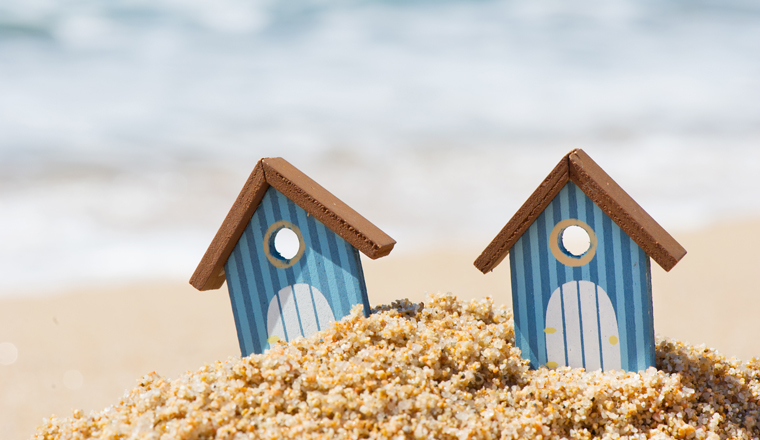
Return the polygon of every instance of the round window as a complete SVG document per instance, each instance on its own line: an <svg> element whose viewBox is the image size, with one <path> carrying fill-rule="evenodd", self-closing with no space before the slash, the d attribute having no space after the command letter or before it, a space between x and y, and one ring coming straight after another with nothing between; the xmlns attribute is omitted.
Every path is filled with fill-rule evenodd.
<svg viewBox="0 0 760 440"><path fill-rule="evenodd" d="M570 225L561 232L561 244L565 251L572 256L576 257L580 257L590 249L591 244L589 234L581 227L577 225Z"/></svg>
<svg viewBox="0 0 760 440"><path fill-rule="evenodd" d="M274 239L273 246L277 256L284 260L289 260L293 258L297 255L301 245L297 234L292 229L285 227L283 227L274 234Z"/></svg>
<svg viewBox="0 0 760 440"><path fill-rule="evenodd" d="M565 265L575 267L582 266L591 261L595 255L597 244L597 239L596 235L591 227L583 221L576 219L566 219L556 224L550 235L549 246L556 259Z"/></svg>
<svg viewBox="0 0 760 440"><path fill-rule="evenodd" d="M266 256L270 263L279 268L288 268L295 264L302 256L305 250L304 241L299 228L290 222L282 220L271 224L265 235L263 245Z"/></svg>

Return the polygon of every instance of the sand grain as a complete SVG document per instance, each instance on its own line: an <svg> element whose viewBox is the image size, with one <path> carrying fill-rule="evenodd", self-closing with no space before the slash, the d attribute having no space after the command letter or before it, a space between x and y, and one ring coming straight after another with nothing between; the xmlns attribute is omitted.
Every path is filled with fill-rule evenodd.
<svg viewBox="0 0 760 440"><path fill-rule="evenodd" d="M211 364L170 382L154 373L147 375L113 407L86 415L76 411L71 418L51 418L35 432L34 439L126 438L157 439L339 438L435 438L439 439L494 438L755 438L759 437L760 361L742 362L726 359L710 349L685 345L676 341L660 340L657 347L658 368L639 373L591 372L569 368L529 370L515 346L511 312L505 307L495 308L489 299L462 303L451 296L432 295L424 307L405 301L378 308L370 318L363 318L359 307L332 327L309 338L278 346L265 354Z"/></svg>

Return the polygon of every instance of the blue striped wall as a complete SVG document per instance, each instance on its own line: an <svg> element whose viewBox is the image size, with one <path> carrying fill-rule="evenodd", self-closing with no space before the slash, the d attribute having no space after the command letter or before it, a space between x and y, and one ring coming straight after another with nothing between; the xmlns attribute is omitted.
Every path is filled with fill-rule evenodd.
<svg viewBox="0 0 760 440"><path fill-rule="evenodd" d="M225 265L225 273L242 355L246 356L252 353L260 353L269 348L266 317L269 303L280 289L299 283L304 283L316 288L324 294L337 321L347 315L355 304L363 304L365 315L369 312L369 303L358 251L347 242L271 186L266 193ZM279 220L286 220L299 227L305 243L305 253L292 267L282 269L277 268L270 263L264 252L264 236L270 225Z"/></svg>
<svg viewBox="0 0 760 440"><path fill-rule="evenodd" d="M536 368L547 363L544 328L547 306L552 293L566 282L583 280L593 282L607 292L617 316L622 368L628 371L639 371L655 365L653 314L649 256L629 237L574 183L568 182L554 199L510 250L510 262L516 342L524 358L529 359L532 367ZM566 266L554 258L548 243L551 231L558 222L571 218L578 219L589 225L595 232L598 242L596 254L590 262L580 267Z"/></svg>

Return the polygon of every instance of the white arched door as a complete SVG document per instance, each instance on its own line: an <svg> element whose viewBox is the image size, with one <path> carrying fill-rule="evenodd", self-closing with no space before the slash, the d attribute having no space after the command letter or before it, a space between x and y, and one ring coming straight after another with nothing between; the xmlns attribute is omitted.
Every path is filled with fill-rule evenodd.
<svg viewBox="0 0 760 440"><path fill-rule="evenodd" d="M546 326L544 330L548 361L546 365L551 368L565 365L575 368L585 367L586 371L594 371L603 367L605 371L621 369L620 348L616 314L609 298L604 290L592 282L586 281L571 281L564 284L553 292L548 304L545 319Z"/></svg>
<svg viewBox="0 0 760 440"><path fill-rule="evenodd" d="M291 341L298 337L307 337L319 330L326 328L335 318L331 308L325 296L316 288L307 284L300 283L283 288L273 297L268 306L267 319L268 343L272 343L278 340Z"/></svg>

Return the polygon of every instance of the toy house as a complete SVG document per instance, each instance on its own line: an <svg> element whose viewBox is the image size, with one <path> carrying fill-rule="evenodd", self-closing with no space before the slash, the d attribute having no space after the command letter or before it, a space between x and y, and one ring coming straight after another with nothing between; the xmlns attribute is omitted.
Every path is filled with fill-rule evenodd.
<svg viewBox="0 0 760 440"><path fill-rule="evenodd" d="M308 336L348 314L353 305L362 304L366 316L370 309L360 258L359 250L373 260L391 253L395 241L336 197L282 158L264 158L258 162L190 280L191 285L200 290L218 289L227 281L242 356L262 352L279 339L290 341L299 336ZM289 234L292 245L288 247L286 239Z"/></svg>
<svg viewBox="0 0 760 440"><path fill-rule="evenodd" d="M564 157L473 263L483 273L491 272L509 253L516 344L533 368L562 366L583 367L588 371L622 369L628 371L639 371L655 365L653 313L650 268L650 257L668 272L687 252L658 224L582 150L576 148ZM586 236L585 245L569 250L567 236L571 230Z"/></svg>

